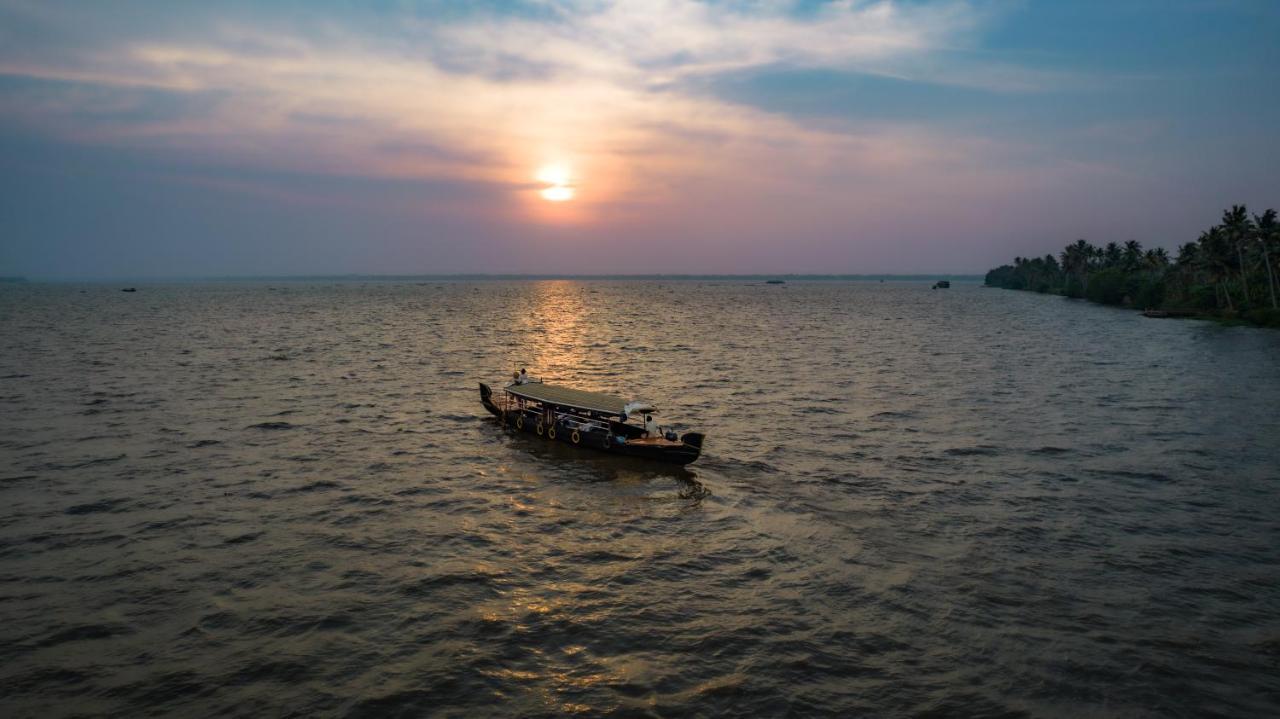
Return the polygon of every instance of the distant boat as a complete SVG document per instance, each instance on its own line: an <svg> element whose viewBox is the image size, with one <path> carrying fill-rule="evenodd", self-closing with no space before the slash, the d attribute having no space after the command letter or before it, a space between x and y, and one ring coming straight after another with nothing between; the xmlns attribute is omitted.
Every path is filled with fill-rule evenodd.
<svg viewBox="0 0 1280 719"><path fill-rule="evenodd" d="M946 280L940 280L933 285L932 289L943 289L950 288L950 282Z"/></svg>
<svg viewBox="0 0 1280 719"><path fill-rule="evenodd" d="M131 287L129 288L124 288L120 291L124 292L128 292L130 293L138 291L136 289L136 288Z"/></svg>
<svg viewBox="0 0 1280 719"><path fill-rule="evenodd" d="M784 280L772 279L766 281L766 284L771 284L776 285L785 284Z"/></svg>
<svg viewBox="0 0 1280 719"><path fill-rule="evenodd" d="M1145 317L1154 318L1181 318L1194 317L1196 312L1188 310L1163 310L1149 309L1142 312Z"/></svg>
<svg viewBox="0 0 1280 719"><path fill-rule="evenodd" d="M507 385L497 397L485 383L479 384L481 402L503 425L519 432L534 433L539 437L612 453L685 465L694 462L700 455L704 434L686 431L681 437L669 430L662 436L650 437L644 428L627 422L628 417L654 413L654 408L646 403L626 400L616 396L537 382Z"/></svg>

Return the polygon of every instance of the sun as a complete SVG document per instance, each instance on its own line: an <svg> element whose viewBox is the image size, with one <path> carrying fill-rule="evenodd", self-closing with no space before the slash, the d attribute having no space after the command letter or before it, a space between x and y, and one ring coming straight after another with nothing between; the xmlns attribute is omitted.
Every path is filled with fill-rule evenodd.
<svg viewBox="0 0 1280 719"><path fill-rule="evenodd" d="M569 184L570 176L569 168L562 164L549 164L543 166L537 170L535 177L537 181L551 185L565 185Z"/></svg>
<svg viewBox="0 0 1280 719"><path fill-rule="evenodd" d="M576 192L569 167L561 164L550 164L542 167L535 173L535 180L548 186L540 190L541 197L547 201L556 202L562 202L574 199Z"/></svg>
<svg viewBox="0 0 1280 719"><path fill-rule="evenodd" d="M574 198L575 192L574 188L568 186L556 185L543 189L540 193L543 199L554 202L561 202L570 200Z"/></svg>

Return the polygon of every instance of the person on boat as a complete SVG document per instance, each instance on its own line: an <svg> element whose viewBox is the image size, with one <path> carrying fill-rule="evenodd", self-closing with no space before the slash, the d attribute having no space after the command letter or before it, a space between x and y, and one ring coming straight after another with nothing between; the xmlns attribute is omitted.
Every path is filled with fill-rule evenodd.
<svg viewBox="0 0 1280 719"><path fill-rule="evenodd" d="M645 433L647 438L661 438L662 434L656 422L652 417L652 415L646 414L644 422Z"/></svg>
<svg viewBox="0 0 1280 719"><path fill-rule="evenodd" d="M516 384L522 385L529 383L529 379L526 368L521 368L519 372L517 377Z"/></svg>

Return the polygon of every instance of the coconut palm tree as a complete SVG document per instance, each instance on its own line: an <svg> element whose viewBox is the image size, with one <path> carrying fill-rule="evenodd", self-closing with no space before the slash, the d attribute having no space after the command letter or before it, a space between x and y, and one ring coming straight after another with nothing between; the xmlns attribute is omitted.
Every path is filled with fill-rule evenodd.
<svg viewBox="0 0 1280 719"><path fill-rule="evenodd" d="M1025 258L1018 256L1014 258L1014 274L1015 276L1021 284L1021 289L1028 289L1027 284L1026 271L1027 271Z"/></svg>
<svg viewBox="0 0 1280 719"><path fill-rule="evenodd" d="M1199 239L1200 249L1198 255L1199 263L1209 277L1215 288L1215 297L1219 297L1219 290L1225 297L1227 309L1234 310L1231 294L1226 282L1230 277L1233 250L1230 240L1221 227L1216 226L1201 234Z"/></svg>
<svg viewBox="0 0 1280 719"><path fill-rule="evenodd" d="M1170 261L1168 253L1164 248L1158 247L1146 251L1143 257L1143 261L1147 268L1153 271L1162 270L1168 266Z"/></svg>
<svg viewBox="0 0 1280 719"><path fill-rule="evenodd" d="M1132 272L1138 270L1142 263L1143 255L1141 243L1135 240L1130 240L1125 242L1122 250L1123 256L1123 265L1126 271Z"/></svg>
<svg viewBox="0 0 1280 719"><path fill-rule="evenodd" d="M1042 260L1043 266L1046 272L1049 276L1051 286L1056 287L1061 287L1062 270L1056 258L1051 254L1046 254Z"/></svg>
<svg viewBox="0 0 1280 719"><path fill-rule="evenodd" d="M1194 285L1199 283L1202 270L1201 254L1202 250L1199 242L1193 241L1180 245L1174 264L1174 275L1177 279L1182 295L1187 294Z"/></svg>
<svg viewBox="0 0 1280 719"><path fill-rule="evenodd" d="M1175 262L1179 265L1189 267L1197 263L1200 252L1200 246L1198 242L1189 242L1180 246Z"/></svg>
<svg viewBox="0 0 1280 719"><path fill-rule="evenodd" d="M1253 219L1254 236L1263 254L1263 263L1266 270L1269 285L1271 305L1273 309L1278 309L1277 300L1276 280L1272 265L1270 251L1274 247L1280 251L1280 226L1277 222L1277 214L1275 209L1268 209L1262 216L1254 214Z"/></svg>
<svg viewBox="0 0 1280 719"><path fill-rule="evenodd" d="M1094 247L1084 239L1080 239L1065 248L1061 254L1061 263L1063 270L1069 274L1074 275L1082 288L1087 288L1087 279L1091 263L1096 251Z"/></svg>
<svg viewBox="0 0 1280 719"><path fill-rule="evenodd" d="M1222 229L1226 239L1235 253L1235 265L1241 280L1245 304L1250 304L1250 296L1247 278L1247 264L1245 258L1245 247L1249 242L1252 235L1252 223L1244 205L1233 205L1231 209L1224 211L1222 221Z"/></svg>
<svg viewBox="0 0 1280 719"><path fill-rule="evenodd" d="M1104 268L1110 268L1120 266L1123 259L1123 252L1118 244L1114 241L1107 244L1102 252L1102 259Z"/></svg>

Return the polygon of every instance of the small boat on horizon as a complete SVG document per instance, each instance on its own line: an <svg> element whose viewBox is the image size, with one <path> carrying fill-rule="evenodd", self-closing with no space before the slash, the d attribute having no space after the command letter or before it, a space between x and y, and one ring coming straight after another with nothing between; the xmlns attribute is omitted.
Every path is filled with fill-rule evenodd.
<svg viewBox="0 0 1280 719"><path fill-rule="evenodd" d="M766 280L766 284L771 284L776 285L785 284L785 280L775 279L769 279L771 280Z"/></svg>
<svg viewBox="0 0 1280 719"><path fill-rule="evenodd" d="M652 422L649 429L627 422L632 417L654 414L655 408L647 402L630 401L618 396L532 381L523 384L513 383L504 387L497 396L486 383L478 383L482 405L504 426L519 432L533 433L545 439L616 454L684 465L693 463L700 455L705 434L690 431L679 436L672 430L654 432Z"/></svg>
<svg viewBox="0 0 1280 719"><path fill-rule="evenodd" d="M943 289L950 288L950 282L946 280L939 280L933 285L932 289Z"/></svg>

